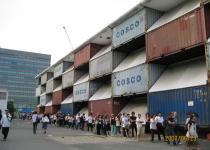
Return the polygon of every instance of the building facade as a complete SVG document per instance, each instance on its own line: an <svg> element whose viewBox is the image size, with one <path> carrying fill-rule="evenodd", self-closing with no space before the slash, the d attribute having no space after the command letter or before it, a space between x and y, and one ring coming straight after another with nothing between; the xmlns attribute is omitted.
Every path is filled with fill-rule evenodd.
<svg viewBox="0 0 210 150"><path fill-rule="evenodd" d="M41 71L49 66L50 66L51 57L52 56L43 54L27 52L13 50L0 48L0 88L5 89L8 91L8 100L10 101L14 101L15 108L18 109L29 108L33 108L36 104L35 89L36 91L36 80L33 78Z"/></svg>

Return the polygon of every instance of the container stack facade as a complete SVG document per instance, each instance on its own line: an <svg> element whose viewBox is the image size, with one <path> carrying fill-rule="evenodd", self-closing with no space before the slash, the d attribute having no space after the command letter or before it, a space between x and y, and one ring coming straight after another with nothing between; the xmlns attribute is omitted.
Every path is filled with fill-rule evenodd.
<svg viewBox="0 0 210 150"><path fill-rule="evenodd" d="M98 115L106 115L135 112L136 113L141 113L143 117L145 113L155 114L158 112L163 112L165 116L172 111L176 111L179 119L178 123L183 125L187 113L192 112L196 112L200 117L199 124L204 127L210 126L209 113L210 108L209 93L210 74L209 71L210 61L209 57L210 53L210 25L210 11L209 0L202 3L198 0L186 1L178 5L170 6L171 9L160 10L158 6L150 8L148 3L147 7L139 5L107 27L112 32L106 32L107 28L97 34L72 52L74 55L74 62L65 66L65 60L53 66L54 71L54 75L53 79L48 79L45 73L36 77L40 80L41 84L36 91L36 96L40 97L40 106L46 105L45 111L52 114L59 110L64 113L77 114L78 112L83 113L92 113L94 117ZM104 32L107 37L103 40ZM58 106L54 109L50 109L54 106ZM52 96L45 96L50 93Z"/></svg>

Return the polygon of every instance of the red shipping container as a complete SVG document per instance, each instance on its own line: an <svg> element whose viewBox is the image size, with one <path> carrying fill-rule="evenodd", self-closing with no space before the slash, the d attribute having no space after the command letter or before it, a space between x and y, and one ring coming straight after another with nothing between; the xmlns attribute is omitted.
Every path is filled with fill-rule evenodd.
<svg viewBox="0 0 210 150"><path fill-rule="evenodd" d="M204 8L199 8L195 10L188 13L183 16L176 19L158 28L151 31L146 34L146 42L147 56L147 60L150 61L161 58L163 56L171 55L171 54L179 52L184 49L194 47L198 45L203 44L206 42L207 38L205 25Z"/></svg>
<svg viewBox="0 0 210 150"><path fill-rule="evenodd" d="M70 91L65 89L61 89L63 90L55 91L53 93L52 104L55 105L60 105L63 100L72 92Z"/></svg>
<svg viewBox="0 0 210 150"><path fill-rule="evenodd" d="M118 115L118 114L124 106L124 105L123 101L110 99L107 99L103 100L99 100L93 101L89 101L89 112L91 112L95 118L98 115L107 115L111 116L111 114Z"/></svg>
<svg viewBox="0 0 210 150"><path fill-rule="evenodd" d="M56 114L58 112L59 108L59 106L57 105L55 106L46 106L45 109L45 113L48 114Z"/></svg>
<svg viewBox="0 0 210 150"><path fill-rule="evenodd" d="M84 64L89 62L90 58L91 58L102 48L104 47L101 45L93 44L89 44L83 48L79 51L75 53L74 62L74 67L76 68L83 65Z"/></svg>

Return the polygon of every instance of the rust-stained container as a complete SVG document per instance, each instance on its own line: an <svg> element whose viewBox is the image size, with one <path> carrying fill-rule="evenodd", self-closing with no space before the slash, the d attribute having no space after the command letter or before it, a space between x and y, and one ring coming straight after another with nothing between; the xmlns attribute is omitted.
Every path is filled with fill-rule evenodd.
<svg viewBox="0 0 210 150"><path fill-rule="evenodd" d="M67 70L67 71L63 73L62 78L62 86L63 88L67 88L73 86L74 82L74 70L72 66L71 68Z"/></svg>
<svg viewBox="0 0 210 150"><path fill-rule="evenodd" d="M75 53L74 62L74 67L76 68L85 64L89 62L90 58L92 58L103 46L95 44L91 44L93 43L89 44L79 51Z"/></svg>
<svg viewBox="0 0 210 150"><path fill-rule="evenodd" d="M52 105L52 101L51 101L45 105L45 111L43 111L47 114L56 114L59 110L60 106L58 105L54 106Z"/></svg>
<svg viewBox="0 0 210 150"><path fill-rule="evenodd" d="M94 117L98 115L107 115L111 116L111 114L117 115L124 106L124 102L119 100L116 100L111 98L109 99L101 100L93 101L89 101L89 112L93 113L93 115Z"/></svg>
<svg viewBox="0 0 210 150"><path fill-rule="evenodd" d="M188 49L205 43L206 39L205 21L204 14L204 8L200 7L199 2L193 0L186 4L175 9L161 17L148 31L146 35L146 39L147 59L148 61L152 61L160 58L164 56L167 56L172 54L177 53L184 49Z"/></svg>
<svg viewBox="0 0 210 150"><path fill-rule="evenodd" d="M62 90L62 86L60 86L53 91L52 102L53 105L60 105L63 100L68 96L71 91L63 89Z"/></svg>
<svg viewBox="0 0 210 150"><path fill-rule="evenodd" d="M107 75L112 73L113 69L115 69L119 64L126 56L128 54L121 52L117 51L113 51L111 50L111 46L112 45L108 46L99 51L96 55L92 57L89 63L89 72L90 78L91 80L97 78Z"/></svg>

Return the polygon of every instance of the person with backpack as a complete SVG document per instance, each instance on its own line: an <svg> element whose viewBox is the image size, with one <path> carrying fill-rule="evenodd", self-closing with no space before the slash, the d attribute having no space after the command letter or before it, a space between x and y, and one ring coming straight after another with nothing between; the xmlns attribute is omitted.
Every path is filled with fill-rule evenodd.
<svg viewBox="0 0 210 150"><path fill-rule="evenodd" d="M36 134L37 126L39 122L39 119L36 111L34 111L32 115L33 131L33 134Z"/></svg>
<svg viewBox="0 0 210 150"><path fill-rule="evenodd" d="M9 129L11 125L12 117L9 112L7 108L5 111L5 113L2 117L1 119L2 131L3 137L3 141L6 141L9 131Z"/></svg>

